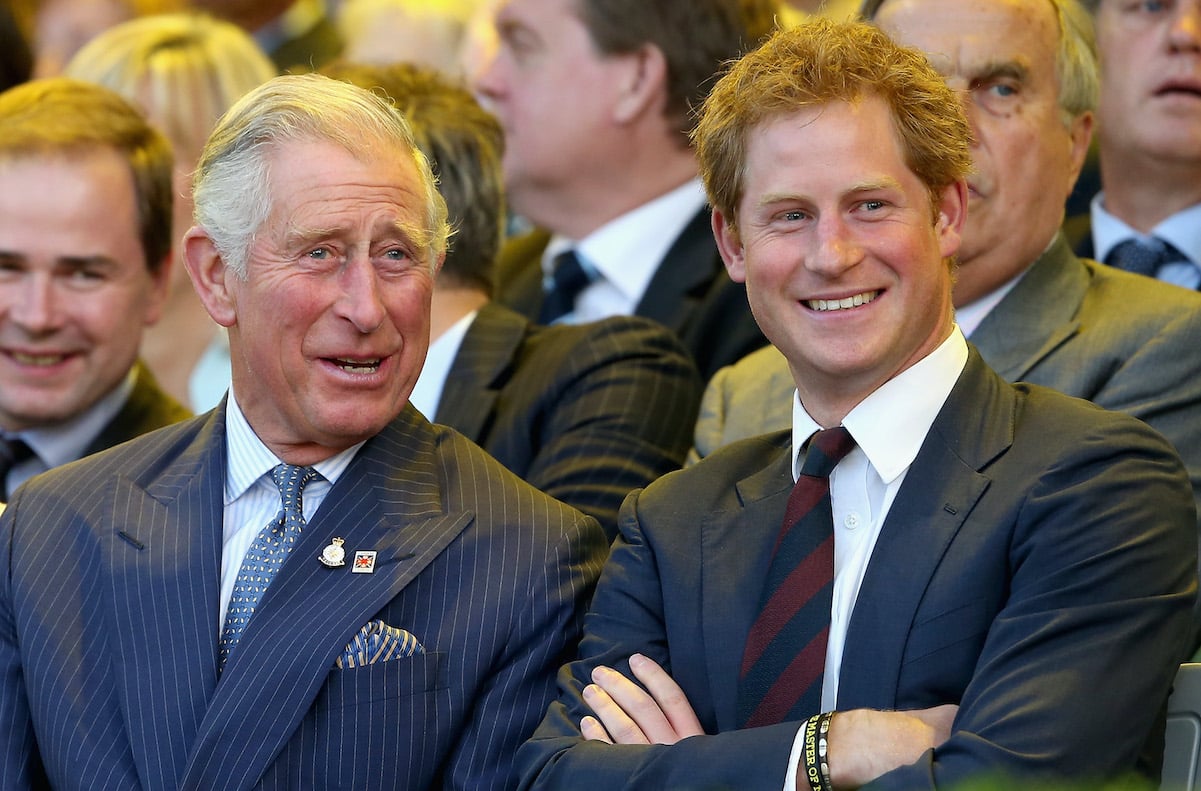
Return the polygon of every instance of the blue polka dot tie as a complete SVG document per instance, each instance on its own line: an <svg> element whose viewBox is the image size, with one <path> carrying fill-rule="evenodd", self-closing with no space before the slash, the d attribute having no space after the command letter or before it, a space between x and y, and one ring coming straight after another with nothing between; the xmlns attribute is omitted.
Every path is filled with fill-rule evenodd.
<svg viewBox="0 0 1201 791"><path fill-rule="evenodd" d="M259 601L298 539L306 524L302 508L302 493L305 486L319 475L313 468L280 464L273 469L272 476L280 492L282 509L274 520L264 527L248 550L239 571L228 607L219 647L219 668L223 667L231 652L237 644Z"/></svg>

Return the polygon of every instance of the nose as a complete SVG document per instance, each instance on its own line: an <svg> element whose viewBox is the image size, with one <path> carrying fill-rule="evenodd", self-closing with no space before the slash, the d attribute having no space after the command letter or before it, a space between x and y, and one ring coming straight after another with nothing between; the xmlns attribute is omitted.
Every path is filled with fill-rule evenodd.
<svg viewBox="0 0 1201 791"><path fill-rule="evenodd" d="M491 109L497 99L504 95L506 88L504 57L501 46L495 43L477 53L474 66L468 76L469 84L478 101L487 109Z"/></svg>
<svg viewBox="0 0 1201 791"><path fill-rule="evenodd" d="M845 221L841 216L835 214L820 217L817 224L814 248L807 259L807 268L827 278L835 279L859 263L863 258L862 248L854 239Z"/></svg>
<svg viewBox="0 0 1201 791"><path fill-rule="evenodd" d="M17 283L3 286L6 293L10 320L32 336L44 335L59 328L62 322L59 301L54 281L47 273L28 273Z"/></svg>
<svg viewBox="0 0 1201 791"><path fill-rule="evenodd" d="M1169 31L1169 42L1174 50L1201 51L1201 0L1185 0L1177 4L1171 23L1171 27Z"/></svg>
<svg viewBox="0 0 1201 791"><path fill-rule="evenodd" d="M341 276L342 293L337 305L338 313L353 325L357 331L363 334L369 334L380 328L387 314L380 290L379 275L366 254L355 256L346 263Z"/></svg>

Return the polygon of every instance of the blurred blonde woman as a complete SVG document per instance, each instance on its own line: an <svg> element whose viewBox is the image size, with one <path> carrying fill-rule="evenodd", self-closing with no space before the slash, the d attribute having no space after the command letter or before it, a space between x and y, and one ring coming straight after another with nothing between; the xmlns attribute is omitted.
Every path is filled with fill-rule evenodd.
<svg viewBox="0 0 1201 791"><path fill-rule="evenodd" d="M173 236L176 246L192 223L191 174L213 124L243 94L274 76L275 68L249 35L236 25L197 14L167 14L140 18L113 27L91 41L68 63L65 74L109 87L139 106L170 140L175 152L175 203ZM229 383L229 356L224 332L209 318L191 286L177 251L173 261L171 293L161 321L144 334L142 356L163 388L198 413L217 404Z"/></svg>

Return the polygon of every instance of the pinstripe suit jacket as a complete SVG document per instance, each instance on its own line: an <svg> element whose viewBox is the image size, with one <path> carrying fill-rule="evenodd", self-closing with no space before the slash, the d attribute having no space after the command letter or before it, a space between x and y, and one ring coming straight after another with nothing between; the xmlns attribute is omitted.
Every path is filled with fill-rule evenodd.
<svg viewBox="0 0 1201 791"><path fill-rule="evenodd" d="M652 321L631 317L616 317L593 323L542 327L497 304L483 306L465 336L448 375L435 419L477 442L506 467L542 491L597 518L611 539L616 533L617 513L625 494L680 466L689 446L702 384L687 354L669 331Z"/></svg>
<svg viewBox="0 0 1201 791"><path fill-rule="evenodd" d="M304 530L218 680L216 661L225 451L224 406L213 412L51 472L27 485L0 518L4 572L0 586L0 787L7 790L51 786L57 789L265 789L506 788L515 747L532 728L552 693L554 669L574 649L582 603L597 576L606 545L596 522L530 488L454 431L428 424L411 406L364 446ZM333 668L335 659L363 624L377 618L415 634L425 654L344 671ZM373 575L326 568L316 558L334 536L344 537L348 548L378 551Z"/></svg>
<svg viewBox="0 0 1201 791"><path fill-rule="evenodd" d="M705 380L722 366L730 364L767 343L751 313L743 285L730 280L717 250L711 227L711 211L706 207L693 218L672 244L652 277L633 314L655 320L675 332L693 358ZM551 236L545 231L538 230L509 242L503 247L498 262L498 300L533 320L538 317L543 299L541 257Z"/></svg>

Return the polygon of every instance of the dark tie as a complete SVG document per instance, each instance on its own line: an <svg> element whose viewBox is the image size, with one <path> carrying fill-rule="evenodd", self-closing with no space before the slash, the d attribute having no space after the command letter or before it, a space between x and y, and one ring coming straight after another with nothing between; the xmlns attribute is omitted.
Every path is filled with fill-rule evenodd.
<svg viewBox="0 0 1201 791"><path fill-rule="evenodd" d="M26 442L19 438L8 438L0 437L0 503L6 503L10 494L7 483L7 477L14 467L29 459L33 458L34 452Z"/></svg>
<svg viewBox="0 0 1201 791"><path fill-rule="evenodd" d="M553 284L545 295L539 317L539 324L548 324L574 310L576 298L583 289L589 285L592 279L581 263L574 250L568 250L555 257L552 278Z"/></svg>
<svg viewBox="0 0 1201 791"><path fill-rule="evenodd" d="M281 464L272 469L272 477L280 492L282 508L275 520L264 527L248 550L239 571L227 610L219 648L219 667L223 667L231 652L237 644L259 601L298 539L306 524L303 514L302 492L305 486L319 475L313 468Z"/></svg>
<svg viewBox="0 0 1201 791"><path fill-rule="evenodd" d="M1185 256L1172 245L1155 237L1146 241L1139 239L1128 239L1115 246L1105 260L1110 265L1134 273L1155 277L1159 269L1165 264L1186 261Z"/></svg>
<svg viewBox="0 0 1201 791"><path fill-rule="evenodd" d="M844 427L817 431L808 443L802 470L792 491L768 571L758 615L751 628L744 651L738 694L739 720L746 728L802 719L819 713L831 609L834 566L834 539L829 477L837 463L855 447L855 441Z"/></svg>

